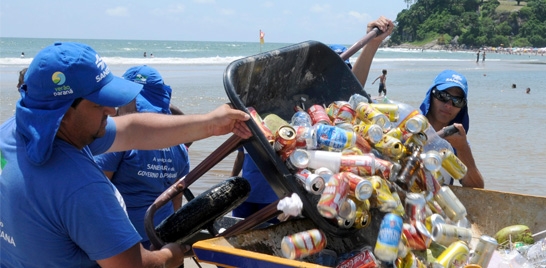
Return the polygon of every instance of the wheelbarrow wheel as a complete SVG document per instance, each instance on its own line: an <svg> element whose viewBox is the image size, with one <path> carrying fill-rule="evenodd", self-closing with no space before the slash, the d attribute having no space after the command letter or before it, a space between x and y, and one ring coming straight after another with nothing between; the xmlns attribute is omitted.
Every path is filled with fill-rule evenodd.
<svg viewBox="0 0 546 268"><path fill-rule="evenodd" d="M191 200L174 213L161 222L155 229L157 235L163 242L167 243L174 242L183 243L197 233L213 222L238 206L248 197L251 187L247 180L241 177L233 177L214 186Z"/></svg>

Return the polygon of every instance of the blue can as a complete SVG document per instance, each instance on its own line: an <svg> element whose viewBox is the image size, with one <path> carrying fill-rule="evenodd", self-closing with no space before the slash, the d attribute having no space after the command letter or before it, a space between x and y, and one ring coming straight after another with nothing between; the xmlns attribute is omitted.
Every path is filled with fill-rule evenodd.
<svg viewBox="0 0 546 268"><path fill-rule="evenodd" d="M350 148L355 146L356 140L356 135L353 131L349 131L339 127L335 126L321 124L317 124L315 127L315 132L316 142L319 147L328 147L326 148L341 150L346 148Z"/></svg>
<svg viewBox="0 0 546 268"><path fill-rule="evenodd" d="M374 252L375 255L379 260L387 262L392 262L397 259L399 242L400 242L403 225L402 217L396 214L391 213L387 213L384 217L381 223L378 236L375 247Z"/></svg>

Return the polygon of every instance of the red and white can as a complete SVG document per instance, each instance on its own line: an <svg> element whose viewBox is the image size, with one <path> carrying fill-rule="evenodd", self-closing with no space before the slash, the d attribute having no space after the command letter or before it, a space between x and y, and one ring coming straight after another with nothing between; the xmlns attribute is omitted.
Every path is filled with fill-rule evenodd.
<svg viewBox="0 0 546 268"><path fill-rule="evenodd" d="M307 111L311 119L313 125L318 124L323 124L332 125L332 122L327 113L325 108L321 105L315 104L310 107Z"/></svg>
<svg viewBox="0 0 546 268"><path fill-rule="evenodd" d="M348 183L339 173L332 175L326 184L323 192L317 204L318 211L323 217L333 219L338 215L338 212L341 206L347 197L349 192L349 187Z"/></svg>
<svg viewBox="0 0 546 268"><path fill-rule="evenodd" d="M304 187L307 192L317 195L320 195L324 190L325 186L325 182L324 178L320 175L312 173L307 169L301 169L296 172L295 175L298 180L299 183Z"/></svg>
<svg viewBox="0 0 546 268"><path fill-rule="evenodd" d="M286 236L281 240L281 250L284 257L290 259L298 259L312 255L319 252L326 247L326 243L327 243L325 234L321 231L317 229L313 229Z"/></svg>

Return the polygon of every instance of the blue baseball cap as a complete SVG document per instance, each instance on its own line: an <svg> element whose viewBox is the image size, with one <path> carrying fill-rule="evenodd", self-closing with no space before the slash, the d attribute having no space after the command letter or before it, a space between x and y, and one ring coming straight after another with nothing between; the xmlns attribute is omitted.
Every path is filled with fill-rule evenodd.
<svg viewBox="0 0 546 268"><path fill-rule="evenodd" d="M58 42L43 49L36 55L29 66L24 78L26 91L22 92L16 108L16 115L17 129L25 138L27 153L30 161L36 164L41 164L48 160L51 155L53 142L64 115L75 99L83 98L103 106L114 107L122 106L133 100L140 91L143 86L112 75L109 68L97 52L87 45L73 42Z"/></svg>
<svg viewBox="0 0 546 268"><path fill-rule="evenodd" d="M452 87L457 87L461 89L464 93L465 98L468 98L468 87L467 80L465 76L455 71L451 70L445 70L438 74L435 78L432 84L429 88L421 105L420 104L420 109L423 115L427 114L430 108L432 98L431 93L434 88L443 91ZM468 134L469 128L469 122L468 105L467 105L461 109L458 114L450 124L457 123L461 123L465 129Z"/></svg>
<svg viewBox="0 0 546 268"><path fill-rule="evenodd" d="M347 50L347 47L346 47L342 45L337 44L336 44L329 45L330 48L339 55L340 55ZM352 67L348 58L345 62L351 69Z"/></svg>
<svg viewBox="0 0 546 268"><path fill-rule="evenodd" d="M139 95L136 98L136 107L138 112L151 112L167 114L171 114L169 107L172 93L171 87L165 84L163 78L156 69L145 65L130 67L123 75L124 79L137 83L142 84L143 88Z"/></svg>

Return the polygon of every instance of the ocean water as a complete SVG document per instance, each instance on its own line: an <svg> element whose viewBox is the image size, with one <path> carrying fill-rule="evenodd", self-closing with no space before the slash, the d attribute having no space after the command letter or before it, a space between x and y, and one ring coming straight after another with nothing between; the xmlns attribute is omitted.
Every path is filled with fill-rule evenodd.
<svg viewBox="0 0 546 268"><path fill-rule="evenodd" d="M486 189L542 196L546 196L546 140L543 136L546 132L546 57L533 54L511 55L489 52L485 61L476 62L475 51L442 51L394 49L380 49L375 57L364 89L373 96L377 95L377 83L371 86L371 81L381 74L382 69L388 69L387 80L388 98L418 107L436 74L445 69L452 69L460 72L467 77L469 85L469 109L471 124L468 136L477 165L485 179ZM113 40L70 40L89 44L104 58L114 74L121 75L132 65L147 64L159 70L167 83L173 88L172 102L188 114L205 113L224 103L229 102L223 86L223 74L228 64L241 58L287 46L292 44L266 43L262 46L258 43L162 41ZM13 115L19 95L15 87L19 70L27 66L40 49L58 40L48 39L0 38L0 123ZM196 195L229 177L235 155L230 155L189 187ZM198 165L230 136L229 135L196 141L190 148L190 156L193 168ZM525 93L526 87L531 89L530 95ZM25 58L20 58L21 52L25 52ZM145 50L148 57L142 57Z"/></svg>

